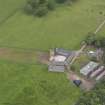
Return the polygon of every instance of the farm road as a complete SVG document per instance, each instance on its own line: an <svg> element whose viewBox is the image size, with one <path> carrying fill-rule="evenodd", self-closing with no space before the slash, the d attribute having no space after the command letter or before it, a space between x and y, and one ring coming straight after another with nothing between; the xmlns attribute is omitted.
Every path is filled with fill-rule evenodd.
<svg viewBox="0 0 105 105"><path fill-rule="evenodd" d="M82 82L82 84L80 86L81 89L86 91L90 91L93 87L94 89L95 83L96 82L88 80L80 76L77 76L79 75L74 72L70 71L71 72L67 73L67 77L70 81L74 82L73 81L77 79L77 80L81 80Z"/></svg>

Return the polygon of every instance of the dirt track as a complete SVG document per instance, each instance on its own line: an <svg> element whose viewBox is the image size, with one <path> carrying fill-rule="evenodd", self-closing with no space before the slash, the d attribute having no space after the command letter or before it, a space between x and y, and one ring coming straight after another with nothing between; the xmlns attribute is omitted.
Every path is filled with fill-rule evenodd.
<svg viewBox="0 0 105 105"><path fill-rule="evenodd" d="M75 73L71 71L72 72L67 73L67 77L72 83L74 79L75 80L79 80L78 79L82 81L82 85L81 83L80 88L86 91L90 91L93 87L94 89L95 83L96 82L91 81L79 76Z"/></svg>
<svg viewBox="0 0 105 105"><path fill-rule="evenodd" d="M17 49L19 50L16 49L8 48L0 48L0 59L3 59L13 61L14 61L18 62L16 61L21 62L32 62L36 61L36 52L32 51L24 50Z"/></svg>

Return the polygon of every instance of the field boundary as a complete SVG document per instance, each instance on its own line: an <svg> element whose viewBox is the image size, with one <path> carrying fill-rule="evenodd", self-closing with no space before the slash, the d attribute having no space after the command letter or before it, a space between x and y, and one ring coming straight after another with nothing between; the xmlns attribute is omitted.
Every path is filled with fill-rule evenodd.
<svg viewBox="0 0 105 105"><path fill-rule="evenodd" d="M99 25L94 33L95 34L96 34L102 29L105 24L105 18L104 21Z"/></svg>

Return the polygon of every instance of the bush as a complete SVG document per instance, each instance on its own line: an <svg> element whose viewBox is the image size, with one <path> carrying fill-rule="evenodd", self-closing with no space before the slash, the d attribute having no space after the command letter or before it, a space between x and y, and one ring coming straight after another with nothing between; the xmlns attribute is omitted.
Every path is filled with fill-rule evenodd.
<svg viewBox="0 0 105 105"><path fill-rule="evenodd" d="M85 39L86 40L84 40L87 45L94 45L96 41L96 38L94 34L93 33L89 33Z"/></svg>
<svg viewBox="0 0 105 105"><path fill-rule="evenodd" d="M48 3L48 5L47 6L49 10L54 10L56 5L56 2L53 0L49 0Z"/></svg>
<svg viewBox="0 0 105 105"><path fill-rule="evenodd" d="M57 3L61 4L62 3L66 3L64 2L68 3L66 2L71 1L73 0L28 0L26 5L25 8L26 13L36 15L34 16L39 16L40 17L45 15L49 12L47 11L54 10Z"/></svg>
<svg viewBox="0 0 105 105"><path fill-rule="evenodd" d="M105 37L97 36L91 33L89 34L88 35L85 39L86 40L84 40L87 45L93 46L99 48L104 48L105 46Z"/></svg>
<svg viewBox="0 0 105 105"><path fill-rule="evenodd" d="M35 9L33 8L38 8L39 4L39 0L28 0L27 2L27 6L28 4L31 5L32 8Z"/></svg>
<svg viewBox="0 0 105 105"><path fill-rule="evenodd" d="M56 0L57 3L63 3L67 2L67 0Z"/></svg>
<svg viewBox="0 0 105 105"><path fill-rule="evenodd" d="M41 17L47 14L48 12L48 8L44 6L40 7L34 12L34 16L35 15L39 17Z"/></svg>

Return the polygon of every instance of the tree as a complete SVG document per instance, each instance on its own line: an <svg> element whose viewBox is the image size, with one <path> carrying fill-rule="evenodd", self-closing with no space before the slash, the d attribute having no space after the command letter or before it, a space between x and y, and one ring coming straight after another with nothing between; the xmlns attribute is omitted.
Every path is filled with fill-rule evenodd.
<svg viewBox="0 0 105 105"><path fill-rule="evenodd" d="M48 8L44 6L40 7L34 12L34 16L35 15L39 17L43 17L42 16L47 14L48 12Z"/></svg>
<svg viewBox="0 0 105 105"><path fill-rule="evenodd" d="M34 15L39 16L39 17L44 15L47 14L48 10L48 0L28 0L27 3L26 7L25 8L26 12Z"/></svg>
<svg viewBox="0 0 105 105"><path fill-rule="evenodd" d="M64 3L68 0L56 0L57 3Z"/></svg>
<svg viewBox="0 0 105 105"><path fill-rule="evenodd" d="M54 10L56 6L56 4L55 0L49 0L48 3L47 7L48 7L49 10Z"/></svg>
<svg viewBox="0 0 105 105"><path fill-rule="evenodd" d="M93 33L89 33L85 39L86 40L84 40L87 45L94 45L96 42L96 37Z"/></svg>
<svg viewBox="0 0 105 105"><path fill-rule="evenodd" d="M105 48L105 37L95 35L91 33L89 33L85 39L86 40L84 40L87 45L93 46L99 48Z"/></svg>
<svg viewBox="0 0 105 105"><path fill-rule="evenodd" d="M46 15L50 10L54 10L56 6L57 2L59 4L67 2L65 3L68 3L68 1L75 1L73 0L28 0L27 2L24 10L25 10L27 14L30 14L41 17L42 16Z"/></svg>

